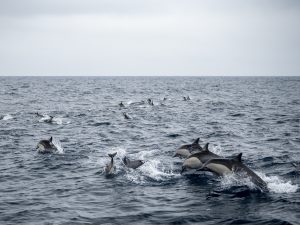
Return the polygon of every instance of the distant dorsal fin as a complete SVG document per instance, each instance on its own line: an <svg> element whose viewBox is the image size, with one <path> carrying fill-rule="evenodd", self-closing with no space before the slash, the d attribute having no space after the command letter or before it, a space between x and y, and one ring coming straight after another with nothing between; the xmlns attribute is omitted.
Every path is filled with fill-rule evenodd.
<svg viewBox="0 0 300 225"><path fill-rule="evenodd" d="M209 151L208 147L209 143L206 143L204 147L203 146L203 151Z"/></svg>
<svg viewBox="0 0 300 225"><path fill-rule="evenodd" d="M194 144L199 144L199 138L198 138L191 144L196 145Z"/></svg>
<svg viewBox="0 0 300 225"><path fill-rule="evenodd" d="M52 135L49 140L49 142L53 143L52 142L52 139L53 141Z"/></svg>
<svg viewBox="0 0 300 225"><path fill-rule="evenodd" d="M242 161L242 153L240 153L232 159L235 161L240 162Z"/></svg>

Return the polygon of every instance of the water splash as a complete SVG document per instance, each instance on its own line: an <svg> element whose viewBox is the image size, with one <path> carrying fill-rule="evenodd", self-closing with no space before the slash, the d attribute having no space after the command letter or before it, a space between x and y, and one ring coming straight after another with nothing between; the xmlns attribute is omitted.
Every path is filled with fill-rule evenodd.
<svg viewBox="0 0 300 225"><path fill-rule="evenodd" d="M43 117L39 119L39 122L46 122L54 124L58 124L59 125L63 124L63 118L57 117L52 117L52 120L51 117L49 115L45 114L43 114ZM70 121L67 121L67 123L70 123Z"/></svg>
<svg viewBox="0 0 300 225"><path fill-rule="evenodd" d="M290 181L285 181L281 179L277 176L268 176L263 173L259 172L254 172L263 179L267 184L269 191L275 193L293 193L297 192L298 188L298 184L292 184L292 182ZM257 186L253 183L249 177L242 177L236 174L228 174L220 179L220 184L222 189L230 189L231 187L238 186L246 186L251 190L257 190Z"/></svg>
<svg viewBox="0 0 300 225"><path fill-rule="evenodd" d="M52 140L53 145L56 147L57 151L57 153L62 154L64 153L64 150L61 143L58 139L54 138Z"/></svg>
<svg viewBox="0 0 300 225"><path fill-rule="evenodd" d="M277 176L268 176L260 172L256 172L267 184L271 192L278 193L296 193L299 187L297 184L292 184L292 181L285 181L279 177Z"/></svg>
<svg viewBox="0 0 300 225"><path fill-rule="evenodd" d="M144 160L145 162L142 166L135 170L133 169L126 169L126 178L130 181L139 184L143 184L149 182L162 182L170 180L177 177L180 177L181 175L173 172L173 165L172 163L168 164L157 159L157 155L159 151L160 150L153 150L149 151L142 151L136 154L136 155L137 156L132 158Z"/></svg>
<svg viewBox="0 0 300 225"><path fill-rule="evenodd" d="M4 121L8 120L13 119L13 118L14 117L9 114L5 114L7 115L3 116L2 120L6 120Z"/></svg>

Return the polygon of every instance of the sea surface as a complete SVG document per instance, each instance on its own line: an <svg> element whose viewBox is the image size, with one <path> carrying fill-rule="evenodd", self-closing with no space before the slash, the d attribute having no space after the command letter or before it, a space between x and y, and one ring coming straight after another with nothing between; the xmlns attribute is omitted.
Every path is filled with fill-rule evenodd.
<svg viewBox="0 0 300 225"><path fill-rule="evenodd" d="M0 224L183 224L300 224L300 77L0 77ZM190 143L199 137L202 146L209 141L210 150L226 158L243 152L243 162L266 181L270 192L266 193L259 191L249 180L230 176L219 178L206 172L192 175L180 175L182 159L172 157L179 146ZM36 148L38 141L53 137L59 150L52 154L38 154ZM105 164L110 161L108 153L118 152L115 161L117 170L114 176L106 177L104 173ZM125 168L122 159L125 155L131 159L142 159L146 163L136 170ZM154 106L147 104L147 98L153 99ZM52 124L46 122L50 115L54 117ZM189 96L191 100L183 102L183 96ZM130 119L124 119L123 112L127 113ZM121 100L126 107L118 106ZM35 115L38 111L42 116Z"/></svg>

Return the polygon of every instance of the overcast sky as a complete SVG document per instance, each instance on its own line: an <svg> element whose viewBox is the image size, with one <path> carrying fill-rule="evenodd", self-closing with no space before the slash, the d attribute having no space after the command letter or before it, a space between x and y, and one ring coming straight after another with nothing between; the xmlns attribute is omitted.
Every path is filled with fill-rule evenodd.
<svg viewBox="0 0 300 225"><path fill-rule="evenodd" d="M51 0L0 0L0 75L143 75L199 75L300 75L300 1L293 0L186 0Z"/></svg>

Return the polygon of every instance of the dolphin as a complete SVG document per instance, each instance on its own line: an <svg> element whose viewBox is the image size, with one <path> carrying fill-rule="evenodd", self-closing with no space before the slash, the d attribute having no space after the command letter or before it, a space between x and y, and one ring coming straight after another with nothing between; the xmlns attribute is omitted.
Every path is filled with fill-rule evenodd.
<svg viewBox="0 0 300 225"><path fill-rule="evenodd" d="M53 121L54 116L53 118L53 116L49 116L49 119L45 119L44 122L48 123L52 123Z"/></svg>
<svg viewBox="0 0 300 225"><path fill-rule="evenodd" d="M111 159L110 163L106 164L105 171L106 175L110 175L114 173L115 169L114 162L113 158L116 156L117 152L110 154L107 155L110 157L111 157Z"/></svg>
<svg viewBox="0 0 300 225"><path fill-rule="evenodd" d="M121 107L125 107L122 101L119 103L120 108Z"/></svg>
<svg viewBox="0 0 300 225"><path fill-rule="evenodd" d="M209 143L205 143L207 144L204 146L202 151L191 154L183 163L181 173L182 173L190 169L198 169L202 168L203 164L212 159L218 158L222 158L220 156L209 151L208 147Z"/></svg>
<svg viewBox="0 0 300 225"><path fill-rule="evenodd" d="M181 157L186 158L191 155L192 152L202 151L202 147L199 144L199 138L198 138L191 144L189 144L183 145L177 149L173 157Z"/></svg>
<svg viewBox="0 0 300 225"><path fill-rule="evenodd" d="M226 174L235 173L245 175L250 178L251 181L258 187L263 191L268 192L269 190L266 183L255 173L245 165L242 162L242 152L235 157L231 159L217 158L209 160L203 164L203 166L199 169L203 169L206 168L210 171L220 176L225 176Z"/></svg>
<svg viewBox="0 0 300 225"><path fill-rule="evenodd" d="M123 111L123 115L125 119L130 119L130 117L124 112Z"/></svg>
<svg viewBox="0 0 300 225"><path fill-rule="evenodd" d="M49 140L42 140L38 142L40 143L38 143L36 148L38 151L38 153L51 153L56 151L57 149L53 143L52 140L53 140L52 135Z"/></svg>
<svg viewBox="0 0 300 225"><path fill-rule="evenodd" d="M41 117L43 117L43 115L38 112L36 112L35 115Z"/></svg>
<svg viewBox="0 0 300 225"><path fill-rule="evenodd" d="M135 169L139 167L145 163L143 160L131 160L125 156L123 159L123 163L129 168L131 168Z"/></svg>
<svg viewBox="0 0 300 225"><path fill-rule="evenodd" d="M153 100L149 98L150 99L147 99L148 104L153 106L154 105Z"/></svg>

